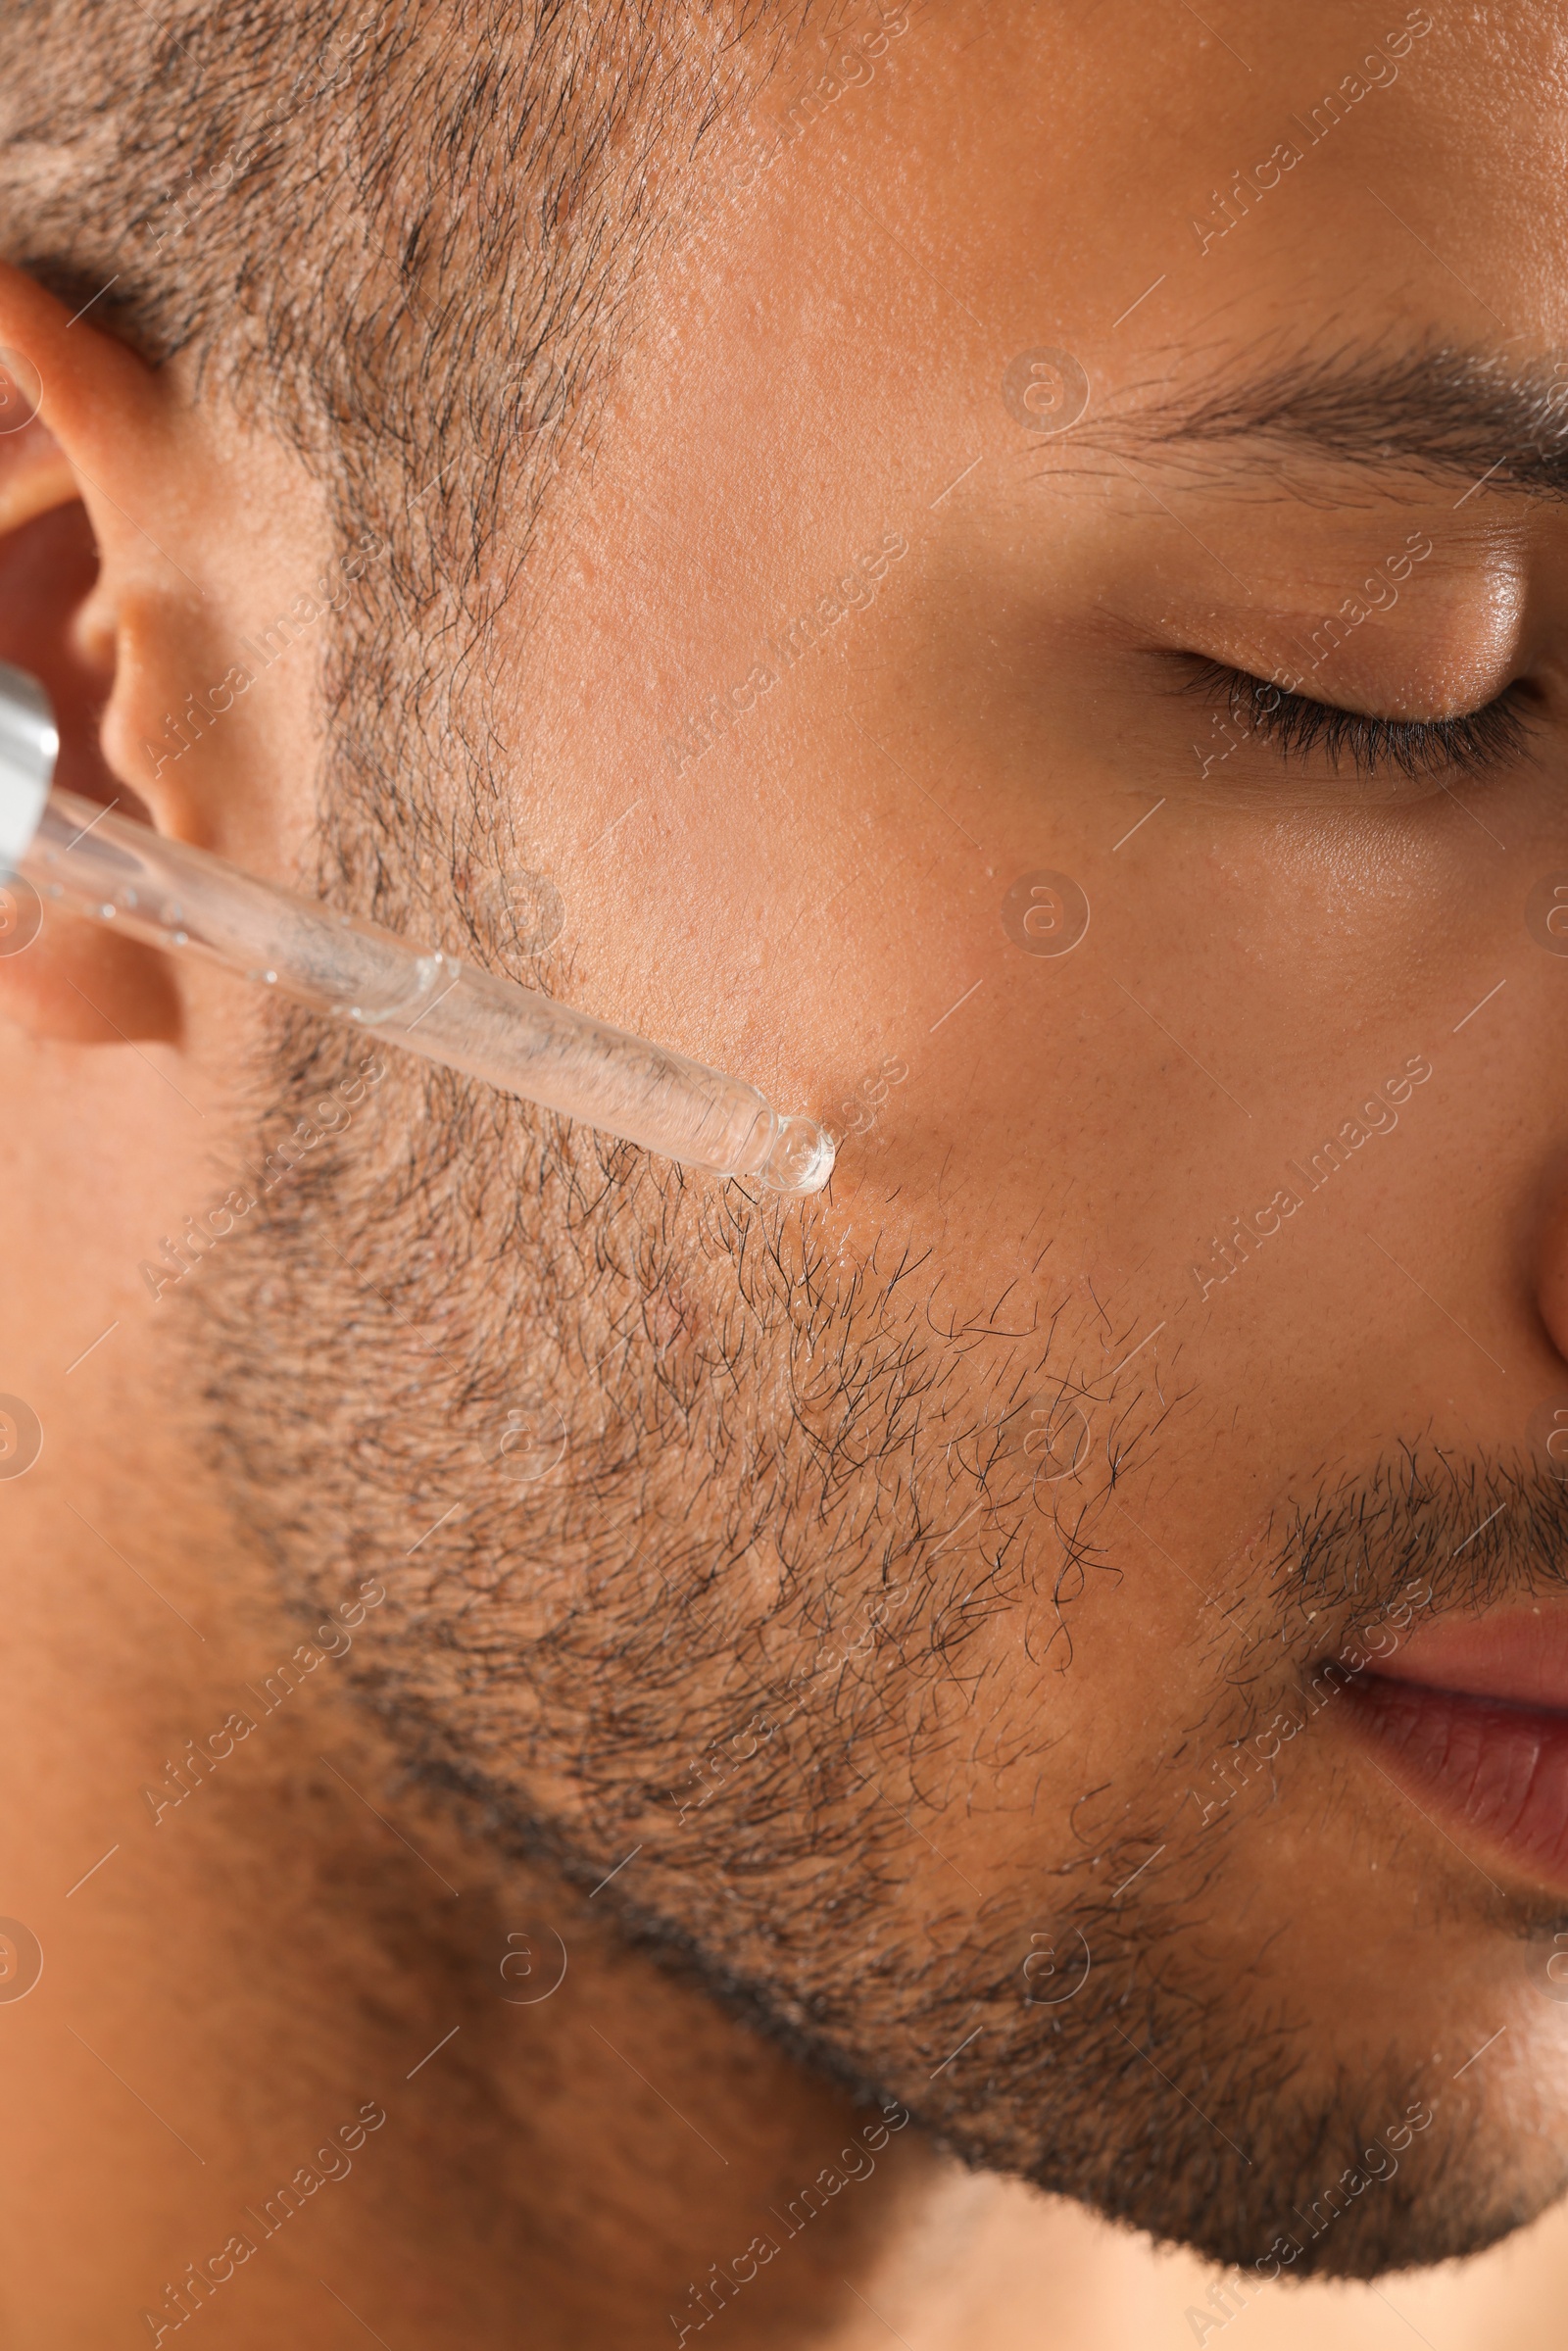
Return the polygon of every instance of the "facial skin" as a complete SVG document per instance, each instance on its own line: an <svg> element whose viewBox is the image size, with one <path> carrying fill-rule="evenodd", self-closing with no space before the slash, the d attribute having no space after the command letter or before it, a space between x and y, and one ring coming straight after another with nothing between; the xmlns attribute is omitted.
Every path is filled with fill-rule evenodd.
<svg viewBox="0 0 1568 2351"><path fill-rule="evenodd" d="M55 921L0 969L10 1233L0 1363L46 1432L36 1466L2 1486L17 1781L10 1904L46 1949L7 2059L38 2136L8 2186L12 2229L58 2230L61 2166L103 2235L69 2316L14 2283L17 2340L108 2340L178 2277L367 2099L392 2124L312 2212L337 2295L392 2340L402 2313L477 2342L695 2332L749 2239L885 2107L955 2149L1268 2279L1438 2261L1517 2228L1563 2188L1568 2010L1550 1988L1568 1876L1429 1799L1342 1672L1451 1624L1561 1612L1563 1506L1538 1419L1568 1394L1568 1231L1550 1041L1564 970L1526 906L1563 855L1562 529L1524 461L1553 453L1562 318L1558 26L1521 10L1478 29L1390 10L1381 74L1353 11L1266 9L1228 55L1200 24L955 0L891 38L875 72L761 166L789 80L695 164L592 451L556 487L521 584L449 670L452 759L491 783L444 867L373 876L350 817L376 789L444 807L437 726L376 778L329 693L338 614L326 612L174 761L164 723L346 557L302 460L6 272L0 333L43 380L41 424L1 443L3 655L50 679L68 739L62 778L246 865L388 907L409 930L746 1076L844 1135L831 1194L803 1207L709 1184L401 1057L284 1011L234 980ZM733 2296L730 2340L793 2344L861 2323L841 2292L930 2171L916 2129ZM385 1599L177 1813L137 1793L371 1580ZM201 2315L217 2341L345 2340L311 2257L266 2238ZM1443 745L1271 740L1254 696L1206 662L1387 722L1459 721L1517 682L1514 714ZM1018 354L1069 353L1089 387L1078 421L1039 432L1000 388ZM255 1201L177 1283L140 1269L238 1184ZM541 1969L557 1935L572 1987L517 2016L494 1985L510 1946ZM505 907L514 872L552 877L566 928L544 956ZM1284 139L1301 151L1228 227L1216 197ZM1070 953L1054 945L1038 875L1068 876L1090 915ZM302 1117L322 1137L268 1191L244 1171ZM1352 73L1365 92L1314 139L1300 118ZM371 559L341 629L356 644L386 593ZM791 660L789 618L816 608L821 644ZM395 566L411 510L373 519Z"/></svg>

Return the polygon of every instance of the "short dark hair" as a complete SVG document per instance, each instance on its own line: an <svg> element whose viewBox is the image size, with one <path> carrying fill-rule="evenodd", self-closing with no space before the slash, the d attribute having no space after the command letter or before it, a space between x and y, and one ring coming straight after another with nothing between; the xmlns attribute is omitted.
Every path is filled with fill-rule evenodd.
<svg viewBox="0 0 1568 2351"><path fill-rule="evenodd" d="M550 481L592 424L642 266L678 214L683 171L716 123L749 96L813 9L813 0L261 0L155 9L152 0L12 0L0 13L0 252L159 366L184 354L200 388L291 440L325 485L345 546L372 527L392 550L328 663L327 700L338 720L331 827L370 852L363 896L383 897L389 827L408 852L419 795L386 783L397 750L387 731L394 703L406 774L412 730L451 742L450 707L471 687L432 647L483 647L485 620L512 593ZM343 796L364 803L357 826Z"/></svg>
<svg viewBox="0 0 1568 2351"><path fill-rule="evenodd" d="M304 447L332 448L353 470L375 471L389 451L416 463L472 437L486 402L494 446L525 444L570 406L565 396L610 344L628 282L665 218L671 163L693 151L750 77L741 56L764 0L534 0L521 8L485 0L239 0L232 8L154 10L150 0L11 0L0 24L0 251L159 364L189 351L240 405L287 422Z"/></svg>

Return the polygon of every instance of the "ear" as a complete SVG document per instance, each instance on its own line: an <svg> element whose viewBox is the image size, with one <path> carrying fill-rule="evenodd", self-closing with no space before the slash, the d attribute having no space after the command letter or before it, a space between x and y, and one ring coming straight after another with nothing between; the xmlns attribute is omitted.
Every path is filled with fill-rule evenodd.
<svg viewBox="0 0 1568 2351"><path fill-rule="evenodd" d="M176 367L155 371L82 314L74 316L22 271L0 262L0 658L39 677L52 699L61 734L59 783L173 835L266 866L299 826L270 801L279 774L309 775L314 764L299 719L315 682L305 660L212 743L211 680L254 680L235 657L245 630L262 627L280 563L296 589L311 551L312 487L277 445L247 434L213 403L199 408L186 396ZM19 1021L40 1038L106 1045L181 1040L188 974L161 953L39 903L16 884L0 906L0 1020Z"/></svg>
<svg viewBox="0 0 1568 2351"><path fill-rule="evenodd" d="M0 658L39 677L54 705L62 742L56 780L74 792L147 819L150 809L106 761L99 736L114 685L117 644L100 591L104 565L86 497L89 479L99 504L115 494L103 475L122 476L134 466L148 437L147 373L133 356L69 314L22 273L0 264ZM0 935L0 1017L20 1021L40 1037L105 1044L150 1038L174 1041L179 1033L178 998L165 957L126 939L41 906L25 884L12 884L0 912L10 917Z"/></svg>

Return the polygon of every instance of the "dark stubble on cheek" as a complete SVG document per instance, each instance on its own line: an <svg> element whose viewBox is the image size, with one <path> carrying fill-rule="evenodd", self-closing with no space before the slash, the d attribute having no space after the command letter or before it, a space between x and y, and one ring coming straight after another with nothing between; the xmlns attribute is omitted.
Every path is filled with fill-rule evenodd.
<svg viewBox="0 0 1568 2351"><path fill-rule="evenodd" d="M389 1587L385 1616L349 1663L415 1761L474 1791L514 1839L587 1886L638 1843L636 1881L606 1889L632 1929L803 2054L849 2082L901 2097L949 2146L1256 2273L1280 2230L1297 2244L1291 2271L1360 2275L1487 2243L1525 2216L1509 2183L1469 2174L1436 2133L1315 2237L1297 2220L1423 2090L1408 2051L1349 2080L1324 2056L1322 2015L1254 1994L1209 1930L1245 1897L1257 1808L1201 1827L1187 1794L1200 1758L1241 1749L1272 1713L1301 1714L1329 1660L1354 1660L1366 1627L1436 1610L1561 1581L1566 1511L1554 1481L1414 1456L1291 1510L1241 1582L1215 1588L1207 1715L1172 1739L1173 1770L1117 1788L1115 1830L1099 1838L1043 1822L1039 1868L988 1895L950 1870L911 1912L910 1882L947 1838L923 1796L952 1778L956 1713L974 1637L993 1619L1068 1669L1074 1599L1087 1577L1117 1573L1094 1499L1043 1513L1015 1414L1048 1377L1038 1352L982 1381L964 1347L932 1344L930 1264L878 1265L830 1278L798 1211L781 1215L393 1055L360 1124L268 1197L250 1230L204 1268L199 1303L218 1455L300 1604L331 1602L372 1571ZM363 1044L285 1019L265 1096L307 1105L363 1057ZM1033 1696L1019 1704L1018 1750L1047 1751L1053 1730ZM976 1508L985 1535L956 1557L943 1536ZM1510 1508L1457 1558L1456 1545L1500 1495ZM1158 1846L1133 1903L1119 1885Z"/></svg>
<svg viewBox="0 0 1568 2351"><path fill-rule="evenodd" d="M1363 2275L1490 2243L1538 2203L1465 2169L1438 2135L1314 2236L1295 2220L1422 2089L1411 2053L1337 2073L1310 1993L1260 1996L1211 1926L1244 1910L1256 1815L1201 1824L1188 1794L1196 1760L1240 1747L1419 1582L1428 1611L1560 1581L1567 1513L1553 1480L1415 1452L1278 1512L1267 1541L1209 1580L1207 1713L1159 1740L1168 1762L1120 1774L1111 1806L1061 1807L1019 1832L1056 1733L1037 1669L1073 1668L1074 1605L1094 1578L1139 1604L1113 1490L1159 1447L1158 1383L1107 1395L1102 1347L1060 1319L1007 1348L972 1344L993 1316L932 1311L936 1259L883 1246L856 1265L820 1248L809 1209L767 1207L394 1053L345 1129L305 1151L179 1295L205 1374L214 1455L295 1604L318 1609L376 1574L390 1598L345 1664L416 1766L473 1792L502 1836L591 1887L635 1844L638 1868L603 1890L633 1931L815 2065L903 2101L952 2148L1256 2273L1281 2230L1297 2244L1290 2271ZM356 1079L368 1043L273 1004L249 1088L261 1142ZM987 1892L967 1878L937 1815L957 1783L1030 1856ZM512 848L486 841L458 860L467 925L446 943L531 983L571 984L511 954L472 919ZM1075 1456L1074 1403L1114 1431L1076 1476L1040 1482L1031 1438L1045 1397ZM1011 1762L1006 1788L965 1756L1000 1728ZM994 1671L999 1633L1032 1667L1015 1688ZM429 937L429 914L378 902L382 915ZM1303 1738L1277 1768L1281 1794L1312 1745ZM377 860L346 842L343 871ZM1321 1807L1331 1838L1348 1798Z"/></svg>
<svg viewBox="0 0 1568 2351"><path fill-rule="evenodd" d="M927 1316L935 1271L912 1255L832 1263L800 1211L760 1206L738 1187L697 1184L634 1151L383 1052L384 1074L350 1133L308 1154L203 1268L199 1300L217 1456L301 1605L330 1601L373 1569L392 1593L379 1641L354 1657L431 1761L511 1801L529 1837L593 1884L629 1826L665 1857L693 1934L756 1914L777 1958L822 1949L818 1923L776 1910L774 1886L846 1856L845 1923L869 1912L911 1834L894 1804L868 1810L862 1786L879 1766L902 1809L926 1800L951 1741L934 1734L970 1644L998 1614L1029 1609L1036 1660L1066 1646L1072 1599L1104 1565L1085 1506L1040 1510L1021 1414L1041 1389L1043 1345L1002 1374L936 1339ZM364 1057L365 1045L283 1015L256 1101L309 1107ZM708 1811L716 1755L748 1759L745 1804ZM703 1888L720 1859L730 1882L721 1897Z"/></svg>

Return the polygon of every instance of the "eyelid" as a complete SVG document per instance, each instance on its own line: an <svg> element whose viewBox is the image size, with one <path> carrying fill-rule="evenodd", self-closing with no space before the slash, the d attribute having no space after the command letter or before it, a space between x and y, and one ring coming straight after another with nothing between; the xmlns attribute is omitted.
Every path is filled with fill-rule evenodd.
<svg viewBox="0 0 1568 2351"><path fill-rule="evenodd" d="M1526 681L1513 680L1478 710L1449 718L1432 720L1380 718L1306 697L1207 657L1183 656L1196 665L1184 690L1203 696L1212 704L1221 697L1233 723L1276 745L1283 765L1321 750L1335 774L1347 760L1357 775L1372 776L1391 767L1407 778L1488 774L1521 759L1529 748L1531 731L1520 706L1532 697Z"/></svg>

